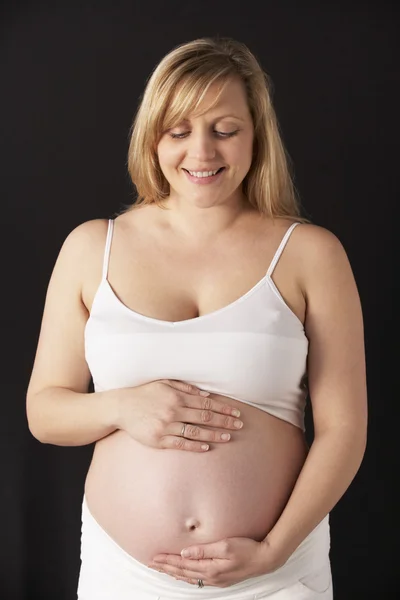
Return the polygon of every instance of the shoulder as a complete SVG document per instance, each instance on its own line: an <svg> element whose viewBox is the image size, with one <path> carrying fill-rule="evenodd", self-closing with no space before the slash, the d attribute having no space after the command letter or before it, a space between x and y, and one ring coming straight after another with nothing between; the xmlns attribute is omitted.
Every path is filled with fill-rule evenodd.
<svg viewBox="0 0 400 600"><path fill-rule="evenodd" d="M343 250L343 245L337 236L330 230L318 225L307 223L300 223L295 229L296 236L298 243L306 253L316 249L326 252L333 252Z"/></svg>
<svg viewBox="0 0 400 600"><path fill-rule="evenodd" d="M107 234L109 220L105 219L93 219L80 224L70 231L64 240L61 247L60 255L73 259L77 259L96 254L98 249L104 246Z"/></svg>
<svg viewBox="0 0 400 600"><path fill-rule="evenodd" d="M53 274L62 273L72 279L80 281L95 267L97 271L101 263L104 251L108 227L108 219L94 219L82 223L73 228L67 235L63 241L56 261Z"/></svg>
<svg viewBox="0 0 400 600"><path fill-rule="evenodd" d="M283 241L284 237L290 233L285 254L288 258L288 264L293 265L293 272L308 271L313 271L317 268L325 268L328 262L345 260L346 253L342 243L336 235L331 231L321 226L309 223L298 222L292 219L282 218L274 222L271 230L272 235L276 235L276 244L279 240Z"/></svg>
<svg viewBox="0 0 400 600"><path fill-rule="evenodd" d="M347 253L341 240L331 231L321 226L305 223L295 228L293 237L292 250L292 255L299 273L301 285L306 297L315 292L322 298L355 286L354 276Z"/></svg>
<svg viewBox="0 0 400 600"><path fill-rule="evenodd" d="M331 231L321 226L307 223L302 223L295 228L293 238L293 247L302 264L310 269L323 268L327 266L327 264L340 263L344 260L347 261L347 255L344 247L340 239Z"/></svg>
<svg viewBox="0 0 400 600"><path fill-rule="evenodd" d="M68 247L77 249L86 247L99 241L103 241L107 233L109 220L107 219L93 219L80 224L70 231L64 241L63 245Z"/></svg>
<svg viewBox="0 0 400 600"><path fill-rule="evenodd" d="M96 261L100 255L102 256L104 251L110 219L93 219L84 222L78 225L68 233L62 245L61 253L69 255L75 258L92 258ZM127 211L117 216L113 220L114 230L131 235L140 231L152 222L156 222L150 206L139 209Z"/></svg>

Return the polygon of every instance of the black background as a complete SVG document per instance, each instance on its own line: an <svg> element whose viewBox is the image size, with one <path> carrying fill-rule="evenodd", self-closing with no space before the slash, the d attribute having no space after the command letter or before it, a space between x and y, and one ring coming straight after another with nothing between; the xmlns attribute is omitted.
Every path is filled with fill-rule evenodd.
<svg viewBox="0 0 400 600"><path fill-rule="evenodd" d="M283 138L294 164L295 182L308 217L335 233L346 248L355 274L364 310L369 400L369 439L364 461L350 489L331 513L332 565L337 600L397 598L398 529L394 483L399 476L398 426L398 349L395 334L395 302L398 297L398 268L393 258L398 242L395 208L398 202L399 84L399 9L396 2L199 1L195 2L67 2L6 2L1 9L0 67L1 251L1 331L3 335L1 371L0 432L1 482L0 600L69 600L75 598L79 563L80 512L84 480L93 447L67 448L39 444L28 431L25 414L25 394L32 366L48 279L63 240L76 225L91 218L108 218L134 198L126 167L129 127L148 76L159 60L177 44L207 35L228 35L246 43L260 60L274 83L274 102Z"/></svg>

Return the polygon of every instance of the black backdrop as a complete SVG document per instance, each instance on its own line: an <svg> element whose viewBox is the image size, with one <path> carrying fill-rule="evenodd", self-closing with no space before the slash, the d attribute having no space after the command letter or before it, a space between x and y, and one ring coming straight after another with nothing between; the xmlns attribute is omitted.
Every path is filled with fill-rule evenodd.
<svg viewBox="0 0 400 600"><path fill-rule="evenodd" d="M228 1L167 2L100 1L5 2L1 10L0 66L1 170L1 287L3 348L0 413L1 485L0 600L67 600L74 599L79 566L80 509L84 479L93 447L67 448L39 444L28 431L25 415L25 396L36 344L47 283L61 243L72 228L89 218L108 217L134 198L125 167L130 123L151 68L176 44L205 35L230 35L248 44L260 59L274 82L274 100L284 140L294 163L296 185L310 219L336 233L347 250L358 284L364 310L369 392L369 440L364 462L348 492L331 514L332 538L332 563L337 600L360 598L395 598L398 525L396 521L394 484L399 472L396 420L398 389L395 383L398 349L390 341L395 325L394 306L399 273L394 264L398 167L399 53L399 10L393 1L348 2Z"/></svg>

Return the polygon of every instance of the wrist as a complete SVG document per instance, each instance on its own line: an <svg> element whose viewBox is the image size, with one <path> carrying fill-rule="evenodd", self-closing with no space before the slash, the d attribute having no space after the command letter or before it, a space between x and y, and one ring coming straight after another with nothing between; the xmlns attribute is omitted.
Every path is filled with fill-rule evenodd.
<svg viewBox="0 0 400 600"><path fill-rule="evenodd" d="M111 431L121 428L121 409L122 395L119 389L102 392L97 392L95 396L98 396L98 408L102 422L106 428L110 428Z"/></svg>
<svg viewBox="0 0 400 600"><path fill-rule="evenodd" d="M274 571L283 566L288 559L290 555L286 552L285 552L284 548L273 544L268 536L260 542L261 556L261 563L265 573Z"/></svg>

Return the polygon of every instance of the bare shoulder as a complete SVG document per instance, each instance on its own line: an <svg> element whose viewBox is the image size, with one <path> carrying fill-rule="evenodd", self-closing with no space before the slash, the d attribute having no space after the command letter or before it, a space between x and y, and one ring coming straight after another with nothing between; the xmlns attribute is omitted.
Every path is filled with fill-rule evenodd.
<svg viewBox="0 0 400 600"><path fill-rule="evenodd" d="M328 254L338 252L343 252L344 250L342 243L336 235L331 231L321 226L307 223L303 223L298 227L296 229L296 235L299 245L298 250L300 250L300 246L306 254L314 254L316 250L321 251Z"/></svg>
<svg viewBox="0 0 400 600"><path fill-rule="evenodd" d="M324 279L336 272L351 273L351 269L347 253L340 239L331 231L321 226L305 223L296 228L292 246L293 253L296 257L299 269L306 280Z"/></svg>
<svg viewBox="0 0 400 600"><path fill-rule="evenodd" d="M332 427L343 434L348 430L354 440L360 439L360 446L364 447L367 418L367 404L363 314L359 292L347 254L342 243L334 233L322 227L309 224L296 227L293 246L298 253L302 287L306 302L305 332L309 341L307 364L309 389L312 407L315 435Z"/></svg>
<svg viewBox="0 0 400 600"><path fill-rule="evenodd" d="M101 277L102 260L107 232L108 222L106 219L94 219L80 224L70 231L63 242L54 265L49 284L49 290L63 290L66 285L69 289L73 289L80 295L85 284L95 278Z"/></svg>
<svg viewBox="0 0 400 600"><path fill-rule="evenodd" d="M81 223L68 233L62 244L57 261L58 266L65 269L72 268L76 271L77 276L82 275L84 271L93 267L93 262L98 263L100 258L103 254L108 224L107 219L95 219Z"/></svg>
<svg viewBox="0 0 400 600"><path fill-rule="evenodd" d="M107 232L108 224L108 219L93 219L80 224L70 231L65 239L62 247L68 252L74 254L79 254L84 253L94 248L99 244L103 243Z"/></svg>
<svg viewBox="0 0 400 600"><path fill-rule="evenodd" d="M331 340L334 336L331 327L335 330L337 335L341 328L347 331L353 330L354 336L358 335L362 329L362 315L361 302L357 285L347 253L341 241L333 232L317 225L305 224L296 228L295 242L292 247L297 254L296 258L300 277L300 283L307 306L306 330L312 338L318 330L331 331Z"/></svg>

